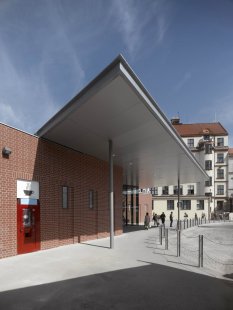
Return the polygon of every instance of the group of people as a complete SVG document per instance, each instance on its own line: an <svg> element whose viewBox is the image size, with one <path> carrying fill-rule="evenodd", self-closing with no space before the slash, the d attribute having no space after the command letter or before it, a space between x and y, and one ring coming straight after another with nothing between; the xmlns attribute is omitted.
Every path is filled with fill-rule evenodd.
<svg viewBox="0 0 233 310"><path fill-rule="evenodd" d="M165 220L166 216L164 212L162 212L162 214L160 216L155 213L153 215L154 226L159 226L159 220L161 220L163 226L164 224L165 226ZM144 225L145 225L145 229L149 229L150 223L150 217L148 213L148 211L145 216ZM172 227L173 223L173 212L171 212L169 217L170 221L170 227Z"/></svg>

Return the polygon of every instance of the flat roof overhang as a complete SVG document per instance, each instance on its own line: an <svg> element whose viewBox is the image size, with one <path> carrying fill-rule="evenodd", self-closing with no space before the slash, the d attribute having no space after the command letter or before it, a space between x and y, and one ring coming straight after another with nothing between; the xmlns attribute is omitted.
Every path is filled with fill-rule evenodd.
<svg viewBox="0 0 233 310"><path fill-rule="evenodd" d="M53 117L37 132L38 136L52 141L103 160L108 160L109 152L109 140L113 141L114 165L118 165L123 168L125 184L138 185L142 187L146 187L177 184L178 175L181 183L199 182L209 178L164 114L136 76L123 57L120 55L86 87Z"/></svg>

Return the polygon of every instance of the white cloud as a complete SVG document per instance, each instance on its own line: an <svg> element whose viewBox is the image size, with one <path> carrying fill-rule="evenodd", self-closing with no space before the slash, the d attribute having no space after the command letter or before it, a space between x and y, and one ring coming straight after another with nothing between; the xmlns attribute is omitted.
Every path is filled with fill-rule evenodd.
<svg viewBox="0 0 233 310"><path fill-rule="evenodd" d="M168 26L168 22L166 8L166 1L161 0L149 1L121 0L113 0L113 15L115 19L116 24L116 28L121 34L128 51L133 58L142 48L146 48L146 41L150 39L150 46L155 45L161 44L164 39Z"/></svg>
<svg viewBox="0 0 233 310"><path fill-rule="evenodd" d="M14 124L14 127L20 127L20 120L19 116L16 111L13 110L12 106L11 106L8 104L1 102L0 103L0 108L1 122L8 124Z"/></svg>
<svg viewBox="0 0 233 310"><path fill-rule="evenodd" d="M15 6L9 7L6 13L11 14L11 19L9 18L3 22L3 17L1 22L4 27L0 27L0 107L0 121L5 122L12 126L22 129L29 132L34 132L39 129L42 125L82 87L85 76L76 48L72 44L70 37L63 18L60 15L58 7L53 1L53 7L48 2L33 11L31 7L25 6L25 11L29 10L30 14L26 14L25 20L19 15ZM18 16L13 18L16 11ZM5 36L9 32L12 36Z"/></svg>

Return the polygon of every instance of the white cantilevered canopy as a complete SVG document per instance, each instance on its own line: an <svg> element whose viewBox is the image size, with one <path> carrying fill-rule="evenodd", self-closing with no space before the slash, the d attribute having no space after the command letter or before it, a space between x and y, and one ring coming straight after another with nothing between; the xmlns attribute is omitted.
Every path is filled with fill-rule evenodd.
<svg viewBox="0 0 233 310"><path fill-rule="evenodd" d="M124 183L146 187L177 184L178 175L182 183L198 182L208 178L206 174L158 106L121 55L120 55L100 74L37 132L38 136L55 142L103 160L108 160L109 140L112 140L112 149L114 156L114 164L121 166L124 172Z"/></svg>

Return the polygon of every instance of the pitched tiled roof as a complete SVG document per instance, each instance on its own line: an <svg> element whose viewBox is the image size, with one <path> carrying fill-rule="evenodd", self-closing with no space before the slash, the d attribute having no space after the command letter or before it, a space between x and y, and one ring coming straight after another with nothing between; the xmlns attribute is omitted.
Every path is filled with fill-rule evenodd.
<svg viewBox="0 0 233 310"><path fill-rule="evenodd" d="M177 124L173 124L174 127L182 137L201 136L203 136L203 134L216 136L219 135L223 136L228 135L228 133L224 127L218 122L219 123L206 123L186 124L181 124L183 123Z"/></svg>
<svg viewBox="0 0 233 310"><path fill-rule="evenodd" d="M233 156L233 148L229 148L228 150L228 154L231 156Z"/></svg>

